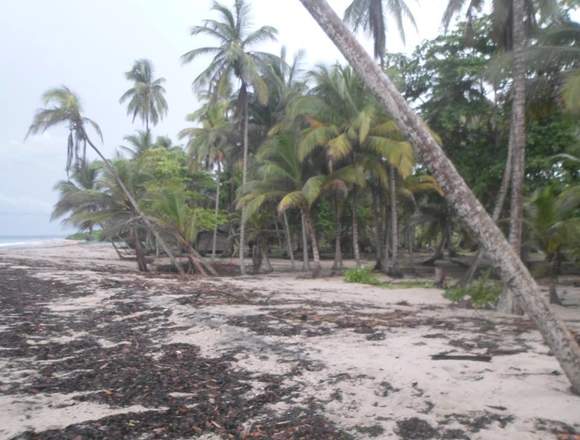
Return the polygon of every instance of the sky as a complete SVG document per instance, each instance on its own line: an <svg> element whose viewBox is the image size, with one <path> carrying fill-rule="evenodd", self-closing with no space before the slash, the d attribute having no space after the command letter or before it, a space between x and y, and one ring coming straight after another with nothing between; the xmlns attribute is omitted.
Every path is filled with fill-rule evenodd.
<svg viewBox="0 0 580 440"><path fill-rule="evenodd" d="M168 135L175 139L177 132L186 126L185 115L195 110L198 105L191 88L192 79L207 65L208 59L203 57L184 67L179 59L182 54L196 47L211 45L212 41L202 37L190 37L189 28L212 16L210 0L20 0L3 2L0 15L0 50L3 60L0 70L0 101L3 105L0 121L0 236L19 235L61 235L67 232L58 221L50 222L50 213L58 195L52 187L65 177L66 130L53 129L42 134L24 139L43 92L52 87L66 85L79 95L86 115L98 122L104 134L103 153L112 156L125 136L142 127L127 117L125 107L119 104L119 98L130 85L123 76L137 58L147 58L153 61L157 75L165 78L169 111L164 121L154 128L153 135ZM270 25L279 29L278 42L265 44L259 49L278 54L283 43L290 54L306 49L306 67L321 63L332 63L345 60L297 0L250 0L252 7L252 21L255 26ZM406 0L414 13L418 30L408 27L406 46L401 42L394 24L386 42L390 52L411 52L422 40L432 38L442 32L440 22L446 0ZM350 0L328 0L341 17ZM368 37L359 35L368 51L373 47ZM222 0L226 4L232 4L234 0Z"/></svg>

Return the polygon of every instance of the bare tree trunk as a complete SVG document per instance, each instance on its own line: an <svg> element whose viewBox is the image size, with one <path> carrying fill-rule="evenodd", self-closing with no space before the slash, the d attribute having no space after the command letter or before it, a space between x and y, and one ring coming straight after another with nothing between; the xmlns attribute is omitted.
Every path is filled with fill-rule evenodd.
<svg viewBox="0 0 580 440"><path fill-rule="evenodd" d="M342 270L343 266L343 260L341 244L342 235L341 214L341 208L340 203L336 194L334 199L335 205L335 253L333 265L333 271L338 271Z"/></svg>
<svg viewBox="0 0 580 440"><path fill-rule="evenodd" d="M295 262L293 249L291 235L287 217L286 212L284 212L283 215L285 234L286 232L286 239L288 252L291 262L291 266L292 270L295 270Z"/></svg>
<svg viewBox="0 0 580 440"><path fill-rule="evenodd" d="M242 175L242 186L246 186L247 177L248 155L248 104L247 87L245 81L242 81L240 96L242 101L243 135L242 133L243 141L243 152ZM245 253L245 224L246 220L245 215L246 211L245 207L242 207L240 230L240 237L239 260L240 270L242 275L246 275L245 259L244 261Z"/></svg>
<svg viewBox="0 0 580 440"><path fill-rule="evenodd" d="M395 167L391 164L389 164L389 178L390 204L390 212L391 244L392 251L389 270L389 274L397 277L401 275L399 259L398 253L399 249L399 238L398 217L397 204L396 177L396 172Z"/></svg>
<svg viewBox="0 0 580 440"><path fill-rule="evenodd" d="M215 261L217 244L218 225L218 221L220 201L221 177L221 170L220 168L221 166L218 162L217 179L216 195L215 206L215 222L212 241L212 251L211 258L212 262Z"/></svg>
<svg viewBox="0 0 580 440"><path fill-rule="evenodd" d="M316 233L311 219L310 212L308 208L304 208L302 209L304 221L307 230L310 236L311 243L313 256L312 274L313 278L317 278L320 273L321 269L320 258L317 240Z"/></svg>
<svg viewBox="0 0 580 440"><path fill-rule="evenodd" d="M352 229L353 251L354 257L356 264L357 269L361 266L360 255L359 239L358 222L356 210L357 210L357 191L353 188L352 197Z"/></svg>
<svg viewBox="0 0 580 440"><path fill-rule="evenodd" d="M512 121L514 128L513 132L512 185L510 211L510 224L509 241L517 254L521 257L523 228L523 197L525 172L526 122L525 110L526 100L526 70L525 53L526 41L524 17L525 11L525 0L513 0L513 65L512 69L513 83ZM522 314L523 311L515 299L511 289L505 288L498 304L498 308L501 312Z"/></svg>
<svg viewBox="0 0 580 440"><path fill-rule="evenodd" d="M100 157L108 171L112 174L134 210L139 216L145 225L146 228L151 231L164 251L169 257L171 262L174 266L180 275L185 275L184 271L178 263L175 257L159 233L140 208L138 204L123 182L111 163L92 142L84 130L83 131L83 135L91 147L97 154Z"/></svg>
<svg viewBox="0 0 580 440"><path fill-rule="evenodd" d="M508 153L502 179L492 214L492 219L497 223L502 213L510 184L511 173L512 169L512 156L513 142L514 124L512 123L510 128L510 132L508 144ZM481 263L485 254L480 247L470 267L460 282L460 286L464 287L471 282Z"/></svg>
<svg viewBox="0 0 580 440"><path fill-rule="evenodd" d="M308 233L304 214L301 210L302 237L303 262L302 271L309 271L310 267L308 251Z"/></svg>
<svg viewBox="0 0 580 440"><path fill-rule="evenodd" d="M498 227L474 195L424 123L405 101L391 81L372 60L325 0L300 0L322 28L341 51L372 92L376 95L386 111L393 117L399 129L406 134L424 163L428 166L457 214L469 228L490 257L495 267L500 271L503 281L514 293L517 299L537 326L569 379L575 392L580 394L580 348L572 335L563 322L554 314L535 281L512 247L507 241Z"/></svg>

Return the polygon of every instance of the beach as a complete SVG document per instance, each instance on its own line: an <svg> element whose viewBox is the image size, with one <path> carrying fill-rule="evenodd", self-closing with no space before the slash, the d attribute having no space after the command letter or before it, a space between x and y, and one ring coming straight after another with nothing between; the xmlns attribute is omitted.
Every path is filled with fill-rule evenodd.
<svg viewBox="0 0 580 440"><path fill-rule="evenodd" d="M109 244L62 241L37 246L0 248L0 439L293 439L557 439L561 433L580 433L580 396L572 394L569 383L538 332L527 318L452 306L436 288L395 286L388 288L346 283L340 277L310 278L304 273L281 272L268 275L181 279L171 274L137 273L134 261L120 261ZM566 307L553 306L573 331L580 335L580 307L576 305L579 288L572 283L562 289ZM285 263L274 260L275 269Z"/></svg>

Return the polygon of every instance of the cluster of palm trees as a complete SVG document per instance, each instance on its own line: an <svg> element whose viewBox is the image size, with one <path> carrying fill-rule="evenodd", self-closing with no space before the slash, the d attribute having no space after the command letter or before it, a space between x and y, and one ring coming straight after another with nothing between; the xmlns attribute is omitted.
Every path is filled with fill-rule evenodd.
<svg viewBox="0 0 580 440"><path fill-rule="evenodd" d="M162 137L152 140L151 130L167 113L162 77L155 80L151 62L140 59L125 76L134 84L121 98L132 120L141 119L146 130L127 137L123 149L131 158L106 159L88 135L90 128L102 139L98 124L83 115L79 98L66 87L49 90L43 97L45 105L35 116L29 133L39 133L55 125L66 124L69 128L67 171L73 173L73 180L58 184L62 196L53 214L85 230L100 226L109 239L121 238L134 248L140 270L147 270L146 248L161 248L180 273L185 270L175 257L183 253L193 269L202 274L215 274L213 263L204 259L195 247L199 231L213 231L212 256L215 260L219 225L228 225L231 242L237 242L241 273L246 274L246 247L251 242L255 270L269 269L268 248L282 218L288 255L294 264L295 243L292 237L293 220L298 218L305 269L310 265L307 248L311 247L313 275L320 274L319 232L323 210L329 208L334 222L334 269L341 269L344 229L350 228L353 258L361 264L360 222L363 211L372 211L373 226L365 222L365 234L372 234L378 267L393 275L399 275L400 218L416 213L418 197L438 198L449 214L443 193L457 216L467 225L500 270L506 285L546 335L574 386L579 388L578 348L547 307L535 283L517 256L521 249L525 144L526 30L536 25L536 18L555 20L556 0L502 0L496 2L494 37L512 51L512 133L505 180L511 187L510 246L443 153L437 138L406 104L391 81L384 74L387 13L392 14L403 36L403 19L414 21L405 0L354 0L345 13L345 20L353 28L368 31L375 41L374 64L324 0L300 0L354 67L318 66L306 74L300 69L300 53L289 63L284 50L280 56L255 50L258 44L276 38L276 29L266 26L251 30L248 2L236 0L232 9L215 2L212 9L216 16L191 29L192 36L204 35L217 41L215 46L195 48L181 57L186 64L205 54L213 57L193 84L204 104L187 118L194 126L182 130L178 137L186 142L185 149ZM555 238L544 243L555 269L563 253L552 245L556 238L563 242L578 225L570 211L572 196L563 196L549 206L549 194L540 193L532 201L530 212L552 212L555 221L566 224L555 232L544 224L535 225L538 237L551 233ZM450 0L445 16L447 20L467 6L468 20L485 1ZM88 146L101 158L97 165L85 159ZM416 164L416 150L435 177Z"/></svg>

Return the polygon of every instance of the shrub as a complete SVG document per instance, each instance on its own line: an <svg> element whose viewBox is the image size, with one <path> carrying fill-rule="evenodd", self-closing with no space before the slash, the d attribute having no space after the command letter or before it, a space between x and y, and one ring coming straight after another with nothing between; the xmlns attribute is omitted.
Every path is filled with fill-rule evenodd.
<svg viewBox="0 0 580 440"><path fill-rule="evenodd" d="M465 299L469 299L475 308L487 308L495 305L497 302L502 291L502 286L500 282L491 279L491 273L487 272L475 280L465 287L456 287L446 289L443 296L453 302L459 302Z"/></svg>
<svg viewBox="0 0 580 440"><path fill-rule="evenodd" d="M344 277L345 281L351 283L357 283L373 285L379 285L380 281L376 277L369 268L363 267L346 270Z"/></svg>

